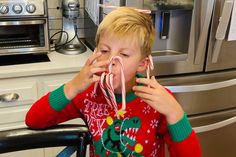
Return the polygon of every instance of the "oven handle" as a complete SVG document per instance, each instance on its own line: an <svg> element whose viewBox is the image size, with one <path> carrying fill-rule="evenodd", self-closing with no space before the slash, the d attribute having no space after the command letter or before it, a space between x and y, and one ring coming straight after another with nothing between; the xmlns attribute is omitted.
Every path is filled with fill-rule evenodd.
<svg viewBox="0 0 236 157"><path fill-rule="evenodd" d="M193 127L193 130L197 133L205 132L215 130L226 126L232 124L236 122L236 116L235 116L233 117L232 117L228 119L215 123L207 125L197 127Z"/></svg>
<svg viewBox="0 0 236 157"><path fill-rule="evenodd" d="M0 22L0 26L4 26L19 25L33 25L44 24L47 22L44 20L28 20L22 21L18 20L20 21L2 21Z"/></svg>
<svg viewBox="0 0 236 157"><path fill-rule="evenodd" d="M236 79L229 79L231 80L224 81L213 83L206 84L194 85L175 86L164 86L172 92L174 93L178 93L193 92L207 91L210 90L218 89L226 87L228 87L236 85Z"/></svg>

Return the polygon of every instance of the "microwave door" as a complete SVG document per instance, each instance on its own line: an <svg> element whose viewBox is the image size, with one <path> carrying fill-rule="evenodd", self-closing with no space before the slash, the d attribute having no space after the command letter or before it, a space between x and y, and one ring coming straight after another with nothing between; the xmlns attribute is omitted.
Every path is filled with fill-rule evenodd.
<svg viewBox="0 0 236 157"><path fill-rule="evenodd" d="M236 64L235 59L236 61L236 55L235 51L236 47L236 41L227 41L227 34L229 27L231 15L233 8L233 6L234 0L224 0L226 1L217 0L215 4L215 9L213 15L212 24L209 41L208 52L206 66L206 71L213 71L231 69L236 68Z"/></svg>

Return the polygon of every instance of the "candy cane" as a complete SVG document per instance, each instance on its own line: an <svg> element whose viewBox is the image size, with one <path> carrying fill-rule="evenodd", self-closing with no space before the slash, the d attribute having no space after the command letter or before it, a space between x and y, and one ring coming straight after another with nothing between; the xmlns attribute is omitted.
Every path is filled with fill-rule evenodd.
<svg viewBox="0 0 236 157"><path fill-rule="evenodd" d="M107 95L105 88L102 81L104 81L105 75L107 74L103 73L102 72L101 79L100 84L99 84L101 89L108 104L109 105L112 107L112 105L110 101L108 96ZM96 90L96 89L98 85L98 83L96 83L95 86L94 90Z"/></svg>
<svg viewBox="0 0 236 157"><path fill-rule="evenodd" d="M149 62L147 67L146 76L147 74L147 79L150 79L150 73L152 69L153 71L154 67L153 60L151 55L148 56Z"/></svg>
<svg viewBox="0 0 236 157"><path fill-rule="evenodd" d="M125 82L124 71L124 67L122 61L122 59L118 56L116 56L112 58L111 61L115 59L117 59L121 65L121 71L120 69L121 75L121 84L122 88L121 86L122 90L122 110L125 111L126 107L126 98L125 100L126 96L125 93L126 95ZM109 64L109 72L111 72L112 68L112 64Z"/></svg>
<svg viewBox="0 0 236 157"><path fill-rule="evenodd" d="M121 111L124 113L125 113L126 105L126 95L125 82L124 71L124 67L122 61L122 59L118 56L116 56L112 58L111 57L110 62L108 68L108 73L104 72L101 75L101 79L99 83L101 89L108 104L109 105L114 108L117 118L119 118L119 111ZM113 82L113 78L112 69L113 65L112 64L113 60L117 60L121 65L120 74L121 72L121 80L122 98L122 106L120 110L118 110L118 108L114 92ZM149 61L146 73L147 73L147 78L150 79L150 70L153 70L154 67L153 64L152 56L150 54L148 57ZM94 92L97 90L98 82L95 83Z"/></svg>
<svg viewBox="0 0 236 157"><path fill-rule="evenodd" d="M122 104L121 111L124 112L125 112L126 106L126 101L125 97L126 97L125 83L124 70L122 60L119 56L114 56L116 57L111 58L110 63L108 67L108 73L104 72L105 73L102 73L100 82L99 83L101 89L108 104L109 105L115 109L116 115L119 119L119 112L116 100L114 92L113 82L113 78L112 69L113 65L112 64L113 60L118 60L121 65L121 71L120 69L121 75L121 79L122 97ZM95 85L95 88L97 88L98 84L97 82Z"/></svg>

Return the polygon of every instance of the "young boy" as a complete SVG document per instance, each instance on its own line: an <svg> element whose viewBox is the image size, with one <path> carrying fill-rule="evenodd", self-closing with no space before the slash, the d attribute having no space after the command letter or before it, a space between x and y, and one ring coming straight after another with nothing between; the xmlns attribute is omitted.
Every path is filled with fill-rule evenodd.
<svg viewBox="0 0 236 157"><path fill-rule="evenodd" d="M169 92L156 81L155 76L150 79L145 78L138 74L146 70L150 62L148 56L150 55L155 33L150 16L133 9L124 7L116 9L107 15L98 27L96 38L96 42L97 46L93 54L87 61L84 66L75 78L53 91L44 96L32 105L26 116L26 124L31 128L45 128L75 118L81 117L86 122L93 137L93 145L91 148L91 156L101 157L108 156L126 156L165 157L165 152L164 145L167 144L170 155L174 157L200 157L200 147L196 136L189 123L186 115L180 105ZM108 104L100 86L96 86L97 82L101 81L101 74L108 71L108 66L111 60L112 64L113 86L117 103L118 112L114 108ZM122 110L121 100L122 88L121 64L116 60L110 59L118 56L122 60L124 72L126 96L126 109Z"/></svg>

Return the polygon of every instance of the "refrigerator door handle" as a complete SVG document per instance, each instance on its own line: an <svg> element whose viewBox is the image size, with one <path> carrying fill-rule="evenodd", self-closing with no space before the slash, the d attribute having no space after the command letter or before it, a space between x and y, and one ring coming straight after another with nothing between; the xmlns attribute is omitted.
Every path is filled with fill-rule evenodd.
<svg viewBox="0 0 236 157"><path fill-rule="evenodd" d="M225 38L229 22L230 22L231 13L233 9L233 6L234 0L225 0L221 16L219 19L219 24L217 28L216 35L215 34L216 41L213 48L212 59L212 63L216 63L219 57L220 52L222 43Z"/></svg>
<svg viewBox="0 0 236 157"><path fill-rule="evenodd" d="M200 64L201 60L203 56L203 51L205 50L207 41L209 26L210 28L210 23L213 12L214 4L215 0L208 0L206 13L205 17L203 21L203 26L202 26L200 35L198 41L195 55L194 64ZM200 17L196 17L197 15L196 10L195 13L195 18L197 19ZM196 28L195 24L194 22L194 25Z"/></svg>
<svg viewBox="0 0 236 157"><path fill-rule="evenodd" d="M231 79L229 80L220 82L205 84L195 85L191 85L175 86L164 86L172 92L174 93L178 93L193 92L207 91L210 90L218 89L226 87L228 87L236 85L236 79Z"/></svg>
<svg viewBox="0 0 236 157"><path fill-rule="evenodd" d="M233 117L232 117L228 119L215 123L207 125L197 127L193 127L193 130L197 133L205 132L215 130L226 126L232 124L236 122L236 116L235 116Z"/></svg>

